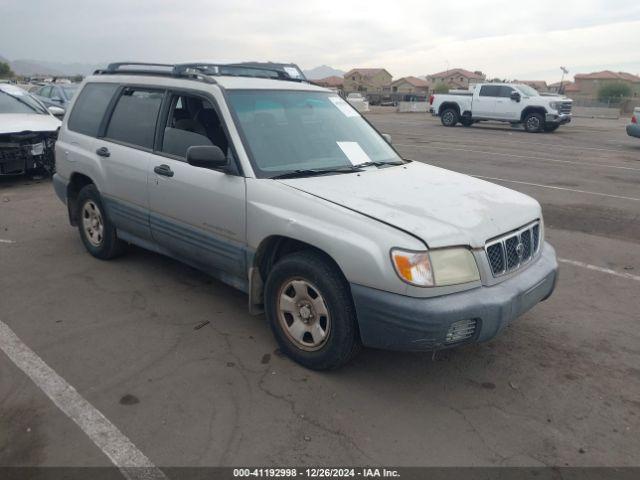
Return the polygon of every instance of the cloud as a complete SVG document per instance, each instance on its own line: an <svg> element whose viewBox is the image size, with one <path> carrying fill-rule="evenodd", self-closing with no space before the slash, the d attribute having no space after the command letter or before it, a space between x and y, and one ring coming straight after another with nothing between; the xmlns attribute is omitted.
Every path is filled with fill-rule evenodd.
<svg viewBox="0 0 640 480"><path fill-rule="evenodd" d="M285 0L190 1L184 2L139 0L134 2L122 0L106 2L72 0L46 1L0 0L2 15L0 30L0 54L12 59L21 58L60 61L106 62L124 59L154 61L269 59L279 61L294 61L306 68L325 63L345 70L355 66L384 66L396 76L412 74L421 75L455 66L482 70L493 76L525 78L534 73L552 79L562 63L570 67L613 68L617 65L636 71L640 70L640 61L632 63L631 52L637 51L637 34L640 21L640 3L636 0L582 0L515 2L509 0L463 1L452 2L416 0L379 1Z"/></svg>

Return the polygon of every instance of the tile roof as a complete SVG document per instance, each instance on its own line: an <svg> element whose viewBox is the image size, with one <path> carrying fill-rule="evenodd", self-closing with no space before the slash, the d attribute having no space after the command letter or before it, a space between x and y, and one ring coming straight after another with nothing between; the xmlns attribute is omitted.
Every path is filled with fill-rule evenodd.
<svg viewBox="0 0 640 480"><path fill-rule="evenodd" d="M390 75L388 71L385 70L387 69L381 68L355 68L351 70L344 74L344 78L345 77L349 76L355 73L359 73L363 76L366 77L370 77L375 75L379 73L380 72L385 72Z"/></svg>
<svg viewBox="0 0 640 480"><path fill-rule="evenodd" d="M439 78L443 78L451 75L452 74L459 74L465 77L472 79L484 79L485 76L465 69L459 68L454 68L446 71L440 72L433 74L427 75L427 77Z"/></svg>
<svg viewBox="0 0 640 480"><path fill-rule="evenodd" d="M317 85L335 87L342 86L344 82L344 78L337 76L331 76L320 79L311 80L311 82L317 84Z"/></svg>
<svg viewBox="0 0 640 480"><path fill-rule="evenodd" d="M426 87L428 86L428 82L424 80L414 76L409 76L398 79L393 82L392 81L392 85L397 84L404 81L414 86L415 87Z"/></svg>
<svg viewBox="0 0 640 480"><path fill-rule="evenodd" d="M623 80L633 82L640 82L640 77L629 73L623 72L615 72L608 70L603 71L590 73L588 74L576 74L575 77L576 80L597 80L604 80L608 79L615 80Z"/></svg>

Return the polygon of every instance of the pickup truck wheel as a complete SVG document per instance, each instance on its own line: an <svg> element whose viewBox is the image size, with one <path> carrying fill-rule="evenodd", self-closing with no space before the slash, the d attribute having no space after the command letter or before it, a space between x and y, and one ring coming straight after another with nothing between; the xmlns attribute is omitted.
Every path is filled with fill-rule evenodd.
<svg viewBox="0 0 640 480"><path fill-rule="evenodd" d="M524 122L524 127L526 131L532 133L536 133L542 131L544 127L544 119L542 115L538 113L530 113L525 117Z"/></svg>
<svg viewBox="0 0 640 480"><path fill-rule="evenodd" d="M282 351L301 365L314 370L325 370L337 368L348 362L359 350L360 345L355 312L348 285L341 273L330 261L318 253L306 251L293 253L278 261L269 274L265 287L265 311L275 337Z"/></svg>
<svg viewBox="0 0 640 480"><path fill-rule="evenodd" d="M441 115L441 121L442 125L449 127L454 127L458 123L459 119L459 115L457 111L451 108L443 111Z"/></svg>
<svg viewBox="0 0 640 480"><path fill-rule="evenodd" d="M469 118L462 117L464 118L461 119L461 123L463 127L470 127L473 125L473 121Z"/></svg>
<svg viewBox="0 0 640 480"><path fill-rule="evenodd" d="M79 233L85 247L90 254L97 258L105 260L113 258L123 253L125 246L124 242L117 238L116 229L110 221L107 216L101 201L101 197L95 185L89 184L82 188L78 195L77 203L78 207L77 217Z"/></svg>
<svg viewBox="0 0 640 480"><path fill-rule="evenodd" d="M553 132L559 128L559 125L557 124L553 124L549 125L545 125L544 130L546 132Z"/></svg>

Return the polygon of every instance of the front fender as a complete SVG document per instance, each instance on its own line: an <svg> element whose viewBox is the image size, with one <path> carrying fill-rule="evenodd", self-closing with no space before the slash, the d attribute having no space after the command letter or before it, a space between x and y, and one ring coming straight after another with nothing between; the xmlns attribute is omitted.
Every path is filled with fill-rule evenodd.
<svg viewBox="0 0 640 480"><path fill-rule="evenodd" d="M255 251L265 238L278 235L310 244L328 254L338 265L348 281L373 288L408 295L413 288L398 279L390 260L390 248L398 247L414 250L423 250L427 247L418 239L398 229L345 208L270 179L255 179L247 178L247 241L249 249Z"/></svg>

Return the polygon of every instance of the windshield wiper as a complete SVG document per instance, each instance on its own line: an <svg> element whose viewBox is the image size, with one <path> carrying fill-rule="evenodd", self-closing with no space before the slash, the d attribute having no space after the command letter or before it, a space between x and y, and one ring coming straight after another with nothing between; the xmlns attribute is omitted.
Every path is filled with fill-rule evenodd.
<svg viewBox="0 0 640 480"><path fill-rule="evenodd" d="M350 173L363 171L359 164L356 166L348 166L331 168L321 169L299 169L287 172L270 177L268 178L274 179L278 179L291 178L313 176L323 175L331 173Z"/></svg>
<svg viewBox="0 0 640 480"><path fill-rule="evenodd" d="M374 166L379 167L387 165L391 166L398 165L402 165L407 162L401 160L399 161L370 161L362 163L355 165L356 168L361 168L365 167Z"/></svg>

